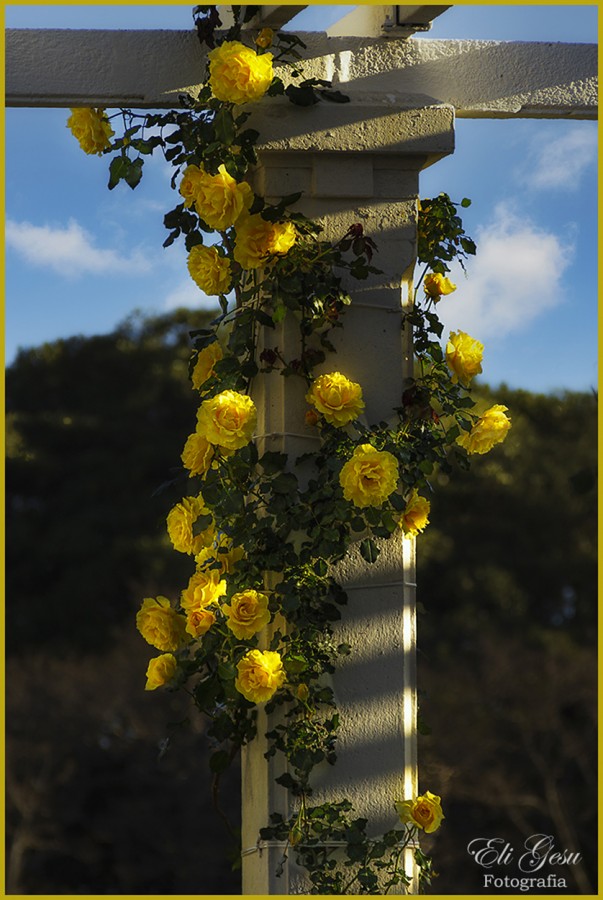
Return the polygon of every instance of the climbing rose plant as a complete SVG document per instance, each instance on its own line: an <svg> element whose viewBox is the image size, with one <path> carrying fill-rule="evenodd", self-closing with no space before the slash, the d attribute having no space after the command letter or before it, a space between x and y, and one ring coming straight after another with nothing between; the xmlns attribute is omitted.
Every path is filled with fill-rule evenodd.
<svg viewBox="0 0 603 900"><path fill-rule="evenodd" d="M199 40L208 47L206 75L196 96L181 95L181 109L159 114L122 109L109 117L103 109L73 109L67 124L87 154L114 154L109 169L109 189L123 180L133 189L142 177L144 157L158 150L173 168L172 184L182 199L163 219L169 232L164 247L183 237L189 274L201 291L218 297L221 312L209 328L192 333L191 384L199 399L198 414L182 449L181 499L167 514L167 533L175 550L191 558L191 575L178 597L145 598L135 620L142 637L161 653L148 662L146 690L185 688L210 722L207 734L215 746L209 762L216 780L240 750L256 736L258 706L283 712L268 735L268 757L281 755L284 773L275 780L290 791L295 812L288 818L274 812L257 839L282 841L307 871L312 893L383 893L412 883L404 867L404 851L413 852L423 886L433 877L431 861L418 846L418 833L434 833L444 818L440 797L428 791L418 797L391 799L400 824L376 839L367 835L367 821L355 815L350 802L312 804L312 773L316 765L336 763L338 717L333 692L323 679L351 649L335 640L334 626L347 597L330 572L354 542L370 564L380 556L377 539L418 535L430 522L429 477L435 468L448 472L503 440L511 426L506 407L498 404L478 415L469 392L472 379L482 371L483 344L462 331L452 332L443 348L437 305L457 289L448 276L450 261L475 254L475 245L465 233L455 204L445 193L417 204L418 259L424 268L402 321L414 334L415 368L388 423L367 424L361 383L330 360L335 350L330 333L342 326L351 299L341 276L363 279L379 270L371 264L377 248L358 223L333 243L322 239L320 225L293 209L299 193L270 204L254 192L247 179L257 159L258 132L248 126L246 104L283 94L300 106L349 100L323 80L303 78L299 49L305 45L295 35L242 29L254 7L233 7L235 25L223 33L216 7L198 6L193 13ZM259 451L254 387L263 376L274 373L303 381L308 410L298 427L319 438L318 448L295 461L279 451ZM299 330L299 348L293 357L278 347L278 325L287 319ZM287 87L275 70L290 72Z"/></svg>

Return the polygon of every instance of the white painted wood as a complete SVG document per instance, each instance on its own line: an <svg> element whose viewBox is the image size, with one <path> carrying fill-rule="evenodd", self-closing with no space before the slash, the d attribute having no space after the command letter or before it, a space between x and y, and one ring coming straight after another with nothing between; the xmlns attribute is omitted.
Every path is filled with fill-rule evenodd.
<svg viewBox="0 0 603 900"><path fill-rule="evenodd" d="M267 5L262 4L258 14L244 26L245 30L252 30L260 27L269 27L276 30L286 24L298 14L308 7L305 5L295 5L291 4L283 5ZM234 21L231 8L226 6L218 6L218 10L224 27L228 28Z"/></svg>
<svg viewBox="0 0 603 900"><path fill-rule="evenodd" d="M373 37L409 37L418 31L424 32L430 30L432 21L451 7L431 5L425 6L381 6L370 4L366 4L358 7L326 29L326 34L330 37L352 36Z"/></svg>
<svg viewBox="0 0 603 900"><path fill-rule="evenodd" d="M396 109L395 140L370 122L365 132L348 123L346 106L329 107L328 136L319 120L311 134L293 124L305 111L286 106L278 121L262 120L263 141L253 187L271 201L284 193L305 192L296 208L323 224L325 238L336 241L357 221L379 246L374 262L382 271L361 282L350 279L345 283L354 300L345 315L344 328L331 336L338 350L317 372L339 370L362 385L369 424L388 418L400 402L404 377L412 371L411 335L400 330L402 308L408 301L416 249L416 201L421 167L453 150L453 110L449 107L410 111ZM335 693L341 723L335 768L323 763L314 774L312 803L351 799L357 815L369 819L369 834L375 837L399 823L393 800L417 794L415 630L415 572L414 541L398 537L381 542L382 554L375 565L366 564L355 547L332 572L350 598L336 627L336 641L350 644L352 651L329 680ZM275 724L261 715L259 739L243 750L243 893L294 894L309 892L303 873L292 861L296 853L292 849L283 876L274 874L284 848L261 844L255 848L258 829L272 810L292 815L296 803L272 780L285 771L281 758L264 759L264 731ZM265 448L282 450L295 457L311 448L314 432L301 426L306 408L304 385L276 374L255 385L259 432L270 436ZM276 332L267 331L268 345L286 349L285 356L295 355L295 325L283 323ZM415 876L411 854L407 854L407 872Z"/></svg>
<svg viewBox="0 0 603 900"><path fill-rule="evenodd" d="M597 49L596 45L483 41L393 40L377 38L328 37L323 34L309 33L301 35L308 45L304 67L306 74L332 80L358 101L413 106L447 104L454 106L459 117L597 118ZM178 94L201 83L204 73L204 57L194 32L152 31L8 30L6 34L6 106L124 106L164 108L178 104Z"/></svg>

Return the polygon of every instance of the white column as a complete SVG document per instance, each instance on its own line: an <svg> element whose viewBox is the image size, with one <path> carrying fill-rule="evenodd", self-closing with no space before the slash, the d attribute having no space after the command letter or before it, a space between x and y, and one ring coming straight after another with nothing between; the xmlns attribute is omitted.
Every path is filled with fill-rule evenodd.
<svg viewBox="0 0 603 900"><path fill-rule="evenodd" d="M321 115L330 117L329 133L302 134L297 121L279 114L274 121L277 137L264 143L254 189L271 200L303 190L298 206L305 214L320 221L329 239L336 240L357 222L379 247L373 262L382 272L363 281L349 280L346 285L354 299L333 339L338 353L330 354L318 372L339 370L362 386L370 425L390 416L394 407L400 405L404 378L412 369L410 337L401 330L401 311L408 298L416 251L416 202L420 169L453 150L453 111L445 107L387 110L388 129L381 123L369 133L353 121L348 108L323 105ZM412 796L417 791L414 542L401 536L378 542L382 552L376 564L366 563L355 546L332 572L349 596L336 630L337 640L351 645L352 653L342 660L332 681L341 721L335 766L324 765L315 770L313 803L350 799L358 816L369 818L368 832L373 837L393 827L397 821L393 799ZM258 739L243 752L243 893L307 893L302 872L291 861L278 879L275 873L283 848L265 847L254 851L260 826L268 824L271 811L289 814L287 793L272 780L285 770L283 759L264 760L265 732L271 726L260 712ZM304 426L305 388L300 380L273 375L261 386L259 433L273 435L264 448L283 450L294 457L310 448L311 434ZM289 339L283 330L276 336L271 329L267 332L272 345Z"/></svg>

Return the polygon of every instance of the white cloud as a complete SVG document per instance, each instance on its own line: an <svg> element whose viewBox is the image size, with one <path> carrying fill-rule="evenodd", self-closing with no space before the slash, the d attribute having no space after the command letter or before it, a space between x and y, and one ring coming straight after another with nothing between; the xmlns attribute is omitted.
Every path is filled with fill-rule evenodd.
<svg viewBox="0 0 603 900"><path fill-rule="evenodd" d="M528 156L528 166L519 175L521 182L531 189L541 190L558 189L569 191L577 189L586 170L597 161L597 133L595 128L574 124L560 137L554 138L552 131L539 136L538 142L534 144Z"/></svg>
<svg viewBox="0 0 603 900"><path fill-rule="evenodd" d="M456 330L461 329L477 339L500 338L515 332L525 331L535 319L564 300L562 277L573 256L574 251L571 241L565 241L557 235L539 228L535 224L513 212L507 204L501 204L495 208L493 221L476 233L477 255L466 262L467 279L460 270L453 273L457 291L439 302L438 313L446 329ZM445 330L442 338L447 338L449 332Z"/></svg>
<svg viewBox="0 0 603 900"><path fill-rule="evenodd" d="M209 309L213 310L218 308L218 298L209 296L199 289L189 276L186 279L182 279L174 285L164 299L163 308L168 311L180 307Z"/></svg>
<svg viewBox="0 0 603 900"><path fill-rule="evenodd" d="M139 251L134 251L128 257L115 250L99 248L94 245L94 238L72 218L66 227L40 226L27 222L17 222L9 219L6 223L6 243L31 265L53 269L63 277L72 278L86 274L119 275L135 275L147 272L151 269L151 262Z"/></svg>

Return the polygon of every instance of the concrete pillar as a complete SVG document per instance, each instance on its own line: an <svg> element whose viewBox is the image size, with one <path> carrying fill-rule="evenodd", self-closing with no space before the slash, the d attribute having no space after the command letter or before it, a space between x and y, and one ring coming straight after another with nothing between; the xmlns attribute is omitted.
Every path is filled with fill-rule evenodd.
<svg viewBox="0 0 603 900"><path fill-rule="evenodd" d="M324 104L311 110L316 129L305 134L298 114L304 110L269 109L258 128L265 139L255 177L255 190L271 200L303 190L298 209L321 222L329 239L340 239L352 224L359 222L378 247L373 262L383 273L346 284L354 299L333 339L337 349L316 373L338 370L362 385L369 424L388 418L401 401L403 379L411 370L411 336L401 330L401 311L408 298L415 257L416 203L420 170L453 150L453 109L444 107L371 110L375 127L367 129L364 111ZM415 600L414 541L400 537L381 542L381 554L376 564L366 564L355 547L333 572L349 596L336 637L353 648L332 679L341 721L337 763L316 772L312 802L351 800L358 815L369 818L368 834L377 835L397 824L393 799L412 796L417 790L416 757ZM302 872L293 864L294 851L281 877L275 875L284 848L257 844L259 828L268 823L271 811L289 815L287 792L273 782L284 770L284 760L265 760L265 731L272 727L260 708L257 739L244 750L242 765L243 791L243 892L247 894L282 894L307 892ZM305 389L301 381L273 374L258 387L260 449L285 450L292 458L310 449L314 437L304 425ZM283 349L290 338L284 324L278 333L268 330L269 345ZM321 115L329 126L319 129Z"/></svg>

